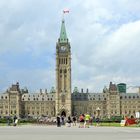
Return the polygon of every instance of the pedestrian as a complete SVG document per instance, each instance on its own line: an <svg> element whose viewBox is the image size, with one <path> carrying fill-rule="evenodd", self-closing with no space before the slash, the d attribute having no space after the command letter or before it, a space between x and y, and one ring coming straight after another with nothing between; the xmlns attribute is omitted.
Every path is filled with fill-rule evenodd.
<svg viewBox="0 0 140 140"><path fill-rule="evenodd" d="M73 126L76 126L76 116L73 116L72 120L73 118Z"/></svg>
<svg viewBox="0 0 140 140"><path fill-rule="evenodd" d="M99 125L100 120L98 116L96 119L96 126L100 126Z"/></svg>
<svg viewBox="0 0 140 140"><path fill-rule="evenodd" d="M81 114L79 117L79 128L84 128L84 116L85 118L84 114Z"/></svg>
<svg viewBox="0 0 140 140"><path fill-rule="evenodd" d="M7 125L10 126L10 116L7 116Z"/></svg>
<svg viewBox="0 0 140 140"><path fill-rule="evenodd" d="M71 127L71 121L72 123L71 119L71 118L72 117L68 116L67 123L68 123L68 127Z"/></svg>
<svg viewBox="0 0 140 140"><path fill-rule="evenodd" d="M65 125L64 116L61 116L61 119L62 125Z"/></svg>
<svg viewBox="0 0 140 140"><path fill-rule="evenodd" d="M88 112L85 114L85 119L84 128L89 128L89 126L90 116Z"/></svg>
<svg viewBox="0 0 140 140"><path fill-rule="evenodd" d="M60 115L58 114L56 119L57 127L61 127Z"/></svg>
<svg viewBox="0 0 140 140"><path fill-rule="evenodd" d="M16 126L18 122L18 120L16 116L16 114L13 119L13 126Z"/></svg>

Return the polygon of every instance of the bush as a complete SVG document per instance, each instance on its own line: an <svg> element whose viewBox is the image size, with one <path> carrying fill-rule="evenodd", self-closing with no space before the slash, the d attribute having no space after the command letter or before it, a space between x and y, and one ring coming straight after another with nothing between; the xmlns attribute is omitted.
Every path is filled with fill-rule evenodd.
<svg viewBox="0 0 140 140"><path fill-rule="evenodd" d="M0 123L8 123L8 117L3 117L5 118L0 118ZM13 122L13 121L11 117L9 119L10 124L11 123Z"/></svg>
<svg viewBox="0 0 140 140"><path fill-rule="evenodd" d="M21 122L19 123L36 123L38 121L35 119L32 118L28 119L22 119L18 120Z"/></svg>
<svg viewBox="0 0 140 140"><path fill-rule="evenodd" d="M120 123L123 118L122 116L113 116L110 118L105 117L100 120L100 122L107 123L114 123L112 122Z"/></svg>

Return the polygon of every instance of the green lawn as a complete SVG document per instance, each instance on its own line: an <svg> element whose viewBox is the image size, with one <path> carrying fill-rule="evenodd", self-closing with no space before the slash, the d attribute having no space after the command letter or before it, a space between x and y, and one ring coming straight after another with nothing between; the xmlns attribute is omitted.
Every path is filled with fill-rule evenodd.
<svg viewBox="0 0 140 140"><path fill-rule="evenodd" d="M99 126L103 126L114 127L124 127L120 125L120 123L114 123L110 122L112 123L100 123ZM125 127L140 127L140 125L136 124L132 125L126 126ZM93 126L96 126L96 123L93 123Z"/></svg>
<svg viewBox="0 0 140 140"><path fill-rule="evenodd" d="M105 127L103 126L112 127L123 127L119 125L121 124L119 123L114 123L110 122L112 123L99 123L99 127ZM37 123L18 123L18 126L25 125L32 125ZM124 126L127 127L140 127L140 123L139 125L134 124L136 125ZM0 123L0 126L7 126L7 123ZM96 126L96 123L91 124L94 126ZM11 123L11 126L13 126L13 123Z"/></svg>

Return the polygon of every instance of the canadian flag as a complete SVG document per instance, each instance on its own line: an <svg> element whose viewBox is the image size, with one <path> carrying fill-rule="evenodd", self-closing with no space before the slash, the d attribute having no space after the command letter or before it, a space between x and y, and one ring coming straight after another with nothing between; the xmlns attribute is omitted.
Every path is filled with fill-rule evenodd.
<svg viewBox="0 0 140 140"><path fill-rule="evenodd" d="M65 13L69 13L69 10L63 10L64 15Z"/></svg>

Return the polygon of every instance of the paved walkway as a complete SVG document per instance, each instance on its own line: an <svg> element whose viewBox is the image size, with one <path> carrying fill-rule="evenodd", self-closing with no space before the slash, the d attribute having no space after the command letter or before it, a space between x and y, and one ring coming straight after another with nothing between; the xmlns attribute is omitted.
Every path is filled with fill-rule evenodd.
<svg viewBox="0 0 140 140"><path fill-rule="evenodd" d="M28 125L24 126L19 126L15 127L11 126L6 126L0 127L0 140L30 140L28 139L35 140L140 140L140 128L113 127L96 127L84 128L70 127L70 128L63 126L65 127L58 128L55 126L37 126Z"/></svg>

